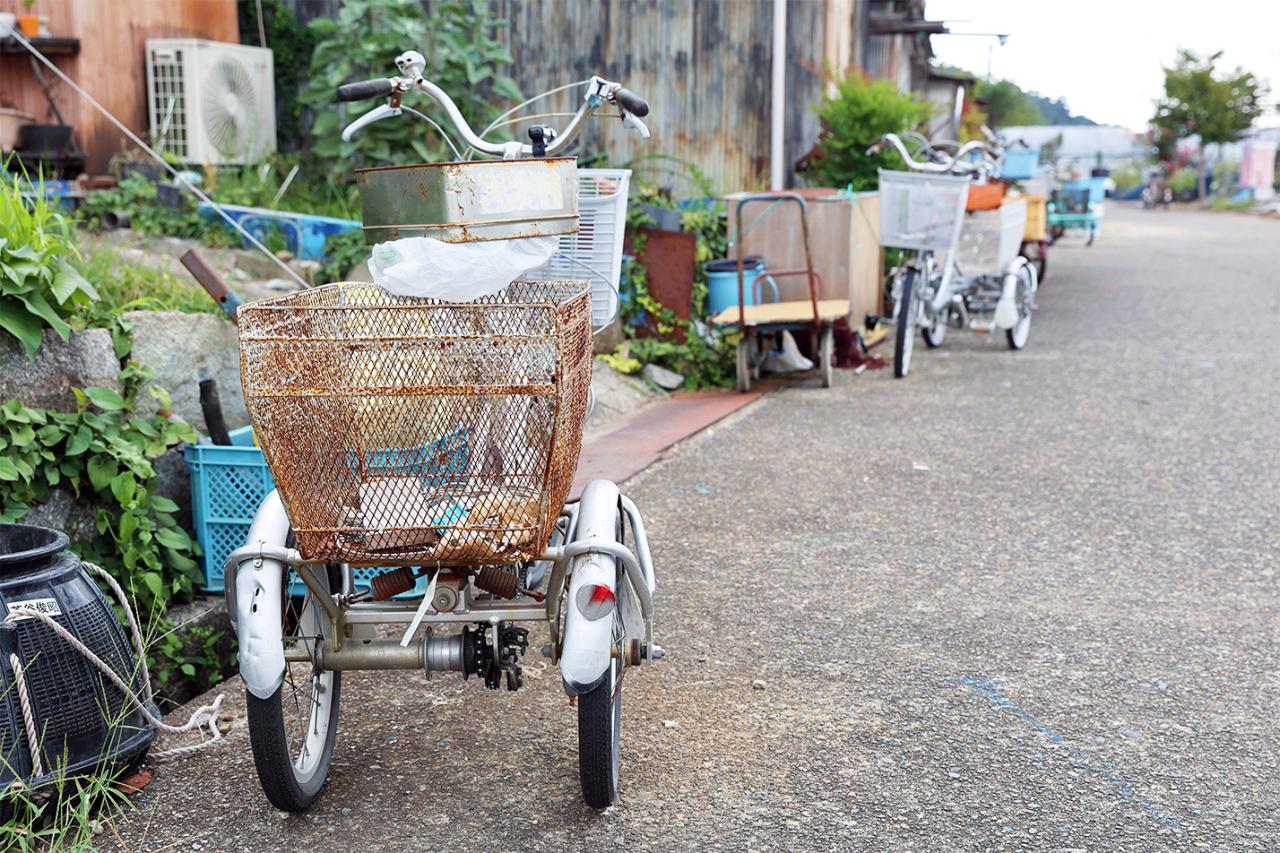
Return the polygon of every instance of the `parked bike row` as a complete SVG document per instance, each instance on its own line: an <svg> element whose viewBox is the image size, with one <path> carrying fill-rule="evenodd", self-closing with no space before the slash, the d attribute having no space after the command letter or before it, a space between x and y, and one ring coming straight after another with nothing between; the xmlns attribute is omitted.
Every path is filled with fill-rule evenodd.
<svg viewBox="0 0 1280 853"><path fill-rule="evenodd" d="M918 134L887 134L868 150L871 154L891 145L905 163L906 171L880 170L880 244L886 248L902 250L904 258L890 270L890 293L894 307L889 319L894 326L894 376L901 378L909 374L917 331L929 349L940 347L952 327L985 334L1003 332L1009 349L1020 350L1027 345L1038 290L1046 276L1049 246L1072 229L1083 229L1091 246L1103 215L1103 187L1100 179L1067 183L1050 191L1047 178L1038 176L1038 152L1023 146L1012 146L984 127L985 140L963 143L930 141Z"/></svg>

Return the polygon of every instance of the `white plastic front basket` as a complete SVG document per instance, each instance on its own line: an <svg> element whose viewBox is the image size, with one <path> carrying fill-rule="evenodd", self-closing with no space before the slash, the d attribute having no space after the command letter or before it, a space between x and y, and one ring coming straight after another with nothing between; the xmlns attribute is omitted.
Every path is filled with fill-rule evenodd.
<svg viewBox="0 0 1280 853"><path fill-rule="evenodd" d="M1025 197L1013 200L1007 200L996 210L976 211L967 216L961 231L957 257L957 267L964 275L998 275L1017 256L1025 229L1027 213L1027 207Z"/></svg>
<svg viewBox="0 0 1280 853"><path fill-rule="evenodd" d="M557 254L539 271L538 276L550 279L589 279L591 283L592 324L595 329L608 325L617 313L619 286L628 194L631 171L618 169L579 169L577 173L579 190L579 230L574 234L561 235Z"/></svg>
<svg viewBox="0 0 1280 853"><path fill-rule="evenodd" d="M960 176L880 170L879 175L880 219L880 244L886 247L916 250L946 251L950 249L964 215L970 180L969 176Z"/></svg>

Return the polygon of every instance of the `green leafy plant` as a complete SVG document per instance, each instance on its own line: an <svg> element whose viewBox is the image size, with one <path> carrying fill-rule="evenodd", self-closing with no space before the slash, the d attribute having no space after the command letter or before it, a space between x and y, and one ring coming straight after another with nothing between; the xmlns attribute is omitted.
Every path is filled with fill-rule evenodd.
<svg viewBox="0 0 1280 853"><path fill-rule="evenodd" d="M929 104L916 95L901 92L891 81L870 81L856 68L836 84L834 94L828 94L816 108L820 126L817 153L808 166L806 181L817 186L850 187L856 191L875 189L878 184L877 170L903 167L897 154L889 150L868 154L867 149L887 132L898 133L915 128L927 120L932 111Z"/></svg>
<svg viewBox="0 0 1280 853"><path fill-rule="evenodd" d="M228 657L221 651L228 642L227 630L210 626L195 626L183 635L174 630L167 630L157 636L148 646L148 652L157 660L151 671L154 679L161 685L176 685L184 681L189 682L189 692L200 693L222 680L235 666L235 651Z"/></svg>
<svg viewBox="0 0 1280 853"><path fill-rule="evenodd" d="M279 0L259 0L257 4L250 2L238 3L241 43L258 46L259 36L257 13L261 10L263 27L266 37L266 45L273 51L273 73L276 98L276 137L282 150L296 150L302 139L302 106L298 96L315 43L314 35L309 29L299 23L290 8Z"/></svg>
<svg viewBox="0 0 1280 853"><path fill-rule="evenodd" d="M88 194L77 215L81 223L92 230L98 229L103 213L123 212L128 214L130 227L146 235L163 235L199 239L211 245L229 245L229 239L220 233L224 227L218 223L204 219L190 207L170 208L158 203L156 184L139 173L133 173L123 179L117 187Z"/></svg>
<svg viewBox="0 0 1280 853"><path fill-rule="evenodd" d="M64 759L49 771L53 781L37 791L15 786L3 793L8 819L0 824L0 849L25 853L45 853L49 851L91 851L98 848L98 837L108 823L123 814L131 805L128 794L116 784L120 771L108 772L104 769L94 773L73 775L68 773ZM108 720L109 738L124 737L126 730L122 712L119 718Z"/></svg>
<svg viewBox="0 0 1280 853"><path fill-rule="evenodd" d="M428 162L453 158L447 146L427 124L406 118L381 121L369 126L348 143L341 140L340 127L352 117L334 103L335 89L346 82L389 76L396 73L392 60L408 48L420 48L428 62L424 75L450 94L473 126L494 118L500 111L495 99L521 100L521 94L513 79L497 70L514 62L510 52L491 33L508 22L495 18L487 0L443 0L431 4L429 15L424 15L419 0L345 0L335 20L317 19L308 26L317 39L301 101L314 111L312 154L340 169L337 174L351 175L351 167L412 156ZM443 115L423 100L414 106ZM370 105L356 105L362 111Z"/></svg>
<svg viewBox="0 0 1280 853"><path fill-rule="evenodd" d="M597 359L612 369L625 375L633 375L639 373L643 367L643 363L629 355L629 345L622 345L614 353L597 355Z"/></svg>
<svg viewBox="0 0 1280 853"><path fill-rule="evenodd" d="M72 228L62 215L51 208L43 193L36 191L29 198L23 194L23 179L15 174L7 174L0 190L0 328L20 342L28 358L33 358L43 341L44 329L52 329L65 341L72 330L70 318L75 311L97 297L94 289L80 274L71 262L79 257Z"/></svg>
<svg viewBox="0 0 1280 853"><path fill-rule="evenodd" d="M697 234L696 266L692 300L694 322L683 320L649 293L646 270L641 263L634 261L627 263L625 274L629 298L620 311L629 338L630 357L671 369L685 377L684 387L690 390L730 386L734 380L734 362L737 334L724 335L708 328L705 319L707 290L702 260L723 256L727 246L722 207L717 202L703 207L693 206L681 213L682 228ZM635 204L629 205L628 222L634 256L643 258L647 236L638 229L654 221L639 205L646 204L661 207L676 207L675 203L654 185L640 181L635 188Z"/></svg>
<svg viewBox="0 0 1280 853"><path fill-rule="evenodd" d="M120 373L124 394L105 387L74 389L78 405L73 413L25 407L16 398L0 406L0 521L20 521L34 504L48 501L52 487L67 486L77 498L91 498L97 505L95 523L98 536L72 544L79 556L104 566L147 608L161 609L173 597L188 597L202 577L194 560L199 548L176 521L177 503L156 493L156 474L153 461L173 447L199 439L192 426L160 416L145 417L134 413L141 384L154 377L152 372L131 363ZM151 384L146 390L167 408L171 403L166 392Z"/></svg>
<svg viewBox="0 0 1280 853"><path fill-rule="evenodd" d="M322 283L344 281L351 269L361 262L368 259L370 252L365 240L363 231L358 228L336 234L326 239L324 250L326 259L321 268L320 274Z"/></svg>

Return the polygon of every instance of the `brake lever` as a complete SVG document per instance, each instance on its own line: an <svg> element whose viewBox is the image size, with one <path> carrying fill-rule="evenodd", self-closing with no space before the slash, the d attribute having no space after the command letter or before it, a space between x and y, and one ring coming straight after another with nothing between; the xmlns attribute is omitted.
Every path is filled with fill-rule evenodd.
<svg viewBox="0 0 1280 853"><path fill-rule="evenodd" d="M344 142L350 141L353 135L366 126L384 118L397 116L401 115L401 108L384 103L370 110L345 127L342 132L342 138Z"/></svg>
<svg viewBox="0 0 1280 853"><path fill-rule="evenodd" d="M651 134L647 126L641 119L630 113L624 110L622 113L622 122L624 126L639 132L643 139L649 139Z"/></svg>

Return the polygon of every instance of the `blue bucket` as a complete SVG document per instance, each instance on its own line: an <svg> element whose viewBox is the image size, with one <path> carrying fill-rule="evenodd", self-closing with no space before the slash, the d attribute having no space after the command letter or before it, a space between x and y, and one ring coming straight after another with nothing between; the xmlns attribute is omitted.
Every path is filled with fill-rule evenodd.
<svg viewBox="0 0 1280 853"><path fill-rule="evenodd" d="M707 262L704 267L707 277L707 314L714 317L723 310L738 305L738 276L736 259L722 259ZM766 281L772 289L774 302L779 302L779 291L776 281L770 276L759 277L765 268L764 260L757 256L748 256L743 263L743 296L748 306L760 303L761 297L759 285Z"/></svg>

